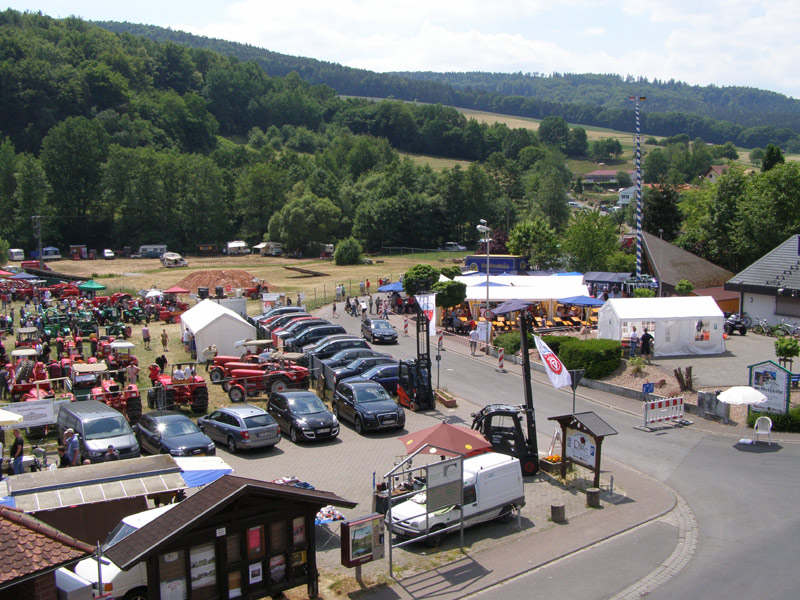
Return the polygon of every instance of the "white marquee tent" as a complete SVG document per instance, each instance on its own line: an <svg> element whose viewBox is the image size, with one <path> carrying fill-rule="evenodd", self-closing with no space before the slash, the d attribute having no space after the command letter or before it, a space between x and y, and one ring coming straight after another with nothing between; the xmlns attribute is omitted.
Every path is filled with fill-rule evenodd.
<svg viewBox="0 0 800 600"><path fill-rule="evenodd" d="M560 298L583 295L588 295L588 290L583 281L583 275L552 275L548 276L489 276L489 302L502 302L514 299L530 301L546 301ZM486 300L486 276L459 276L454 279L467 285L466 299L471 302Z"/></svg>
<svg viewBox="0 0 800 600"><path fill-rule="evenodd" d="M629 338L632 327L636 326L640 338L646 326L655 339L654 356L717 354L725 352L725 344L723 336L724 315L712 297L668 297L664 298L634 298L610 299L599 309L597 338L620 340Z"/></svg>
<svg viewBox="0 0 800 600"><path fill-rule="evenodd" d="M211 300L207 299L202 301L181 315L182 331L188 330L195 338L195 343L199 356L203 349L213 344L217 346L220 355L240 355L241 351L233 346L236 341L247 338L256 338L256 329L235 312Z"/></svg>

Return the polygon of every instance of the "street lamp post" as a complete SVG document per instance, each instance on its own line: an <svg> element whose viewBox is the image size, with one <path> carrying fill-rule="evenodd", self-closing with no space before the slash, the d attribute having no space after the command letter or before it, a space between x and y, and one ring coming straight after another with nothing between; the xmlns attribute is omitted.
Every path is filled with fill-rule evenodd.
<svg viewBox="0 0 800 600"><path fill-rule="evenodd" d="M661 267L663 248L663 230L661 227L659 230L659 237L660 241L659 248L659 262L658 266L655 270L658 274L658 297L662 297L662 279L660 271Z"/></svg>
<svg viewBox="0 0 800 600"><path fill-rule="evenodd" d="M486 338L486 353L489 353L491 330L490 320L486 316L489 310L490 286L490 250L489 246L491 239L491 230L487 225L487 221L484 219L480 219L480 223L477 227L478 231L486 235L483 240L486 245L486 300L484 318L485 316Z"/></svg>

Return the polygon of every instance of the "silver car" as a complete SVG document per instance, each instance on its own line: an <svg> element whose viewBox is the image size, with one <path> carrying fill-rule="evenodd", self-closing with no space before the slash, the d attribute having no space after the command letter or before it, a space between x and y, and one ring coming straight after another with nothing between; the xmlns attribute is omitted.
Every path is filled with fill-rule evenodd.
<svg viewBox="0 0 800 600"><path fill-rule="evenodd" d="M205 433L209 437L216 441L225 444L230 452L234 453L239 449L270 447L278 443L281 437L278 425L274 418L262 408L247 404L237 406L220 408L207 415L198 419L198 425Z"/></svg>

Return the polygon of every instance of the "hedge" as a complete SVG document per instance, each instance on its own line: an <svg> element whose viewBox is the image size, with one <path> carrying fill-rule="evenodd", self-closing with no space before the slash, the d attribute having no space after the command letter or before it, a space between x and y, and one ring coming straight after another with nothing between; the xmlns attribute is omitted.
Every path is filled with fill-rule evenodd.
<svg viewBox="0 0 800 600"><path fill-rule="evenodd" d="M568 370L585 369L584 376L591 379L600 379L614 372L620 366L622 350L620 342L615 340L596 339L592 340L577 340L573 343L562 344L559 357Z"/></svg>
<svg viewBox="0 0 800 600"><path fill-rule="evenodd" d="M791 407L787 414L767 414L754 411L750 411L747 418L747 425L752 428L759 416L767 416L772 420L773 426L773 430L778 431L796 433L800 432L800 406Z"/></svg>

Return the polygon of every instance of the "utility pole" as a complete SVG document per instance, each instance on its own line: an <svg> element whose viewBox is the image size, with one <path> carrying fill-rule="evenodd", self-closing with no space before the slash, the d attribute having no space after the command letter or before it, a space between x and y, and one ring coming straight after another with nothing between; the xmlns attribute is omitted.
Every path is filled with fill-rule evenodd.
<svg viewBox="0 0 800 600"><path fill-rule="evenodd" d="M41 218L38 214L31 217L33 222L34 231L37 238L39 268L42 269L44 268L44 263L42 253L41 225Z"/></svg>
<svg viewBox="0 0 800 600"><path fill-rule="evenodd" d="M632 96L628 99L635 102L636 146L635 155L636 177L636 230L637 234L636 241L636 275L638 279L642 274L642 251L643 247L642 228L642 186L641 163L640 119L640 102L646 100L646 97Z"/></svg>

